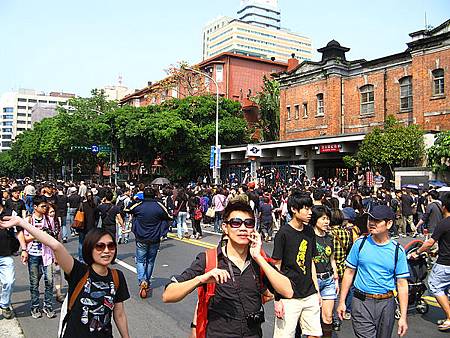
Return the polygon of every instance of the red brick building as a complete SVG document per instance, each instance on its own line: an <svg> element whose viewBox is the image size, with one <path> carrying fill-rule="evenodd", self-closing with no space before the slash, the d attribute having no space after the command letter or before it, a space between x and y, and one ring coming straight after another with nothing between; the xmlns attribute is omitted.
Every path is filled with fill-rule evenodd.
<svg viewBox="0 0 450 338"><path fill-rule="evenodd" d="M256 108L248 99L261 90L263 83L263 79L264 75L269 76L274 73L285 71L289 65L285 63L231 53L223 53L204 61L196 65L196 69L210 76L217 82L220 96L240 102L245 110L250 121L256 118ZM156 83L151 83L146 87L131 94L123 98L120 102L122 104L128 104L136 106L145 106L151 104L157 104L167 99L174 98L182 98L187 96L207 93L216 94L216 88L213 82L206 77L202 78L197 73L190 73L193 75L189 79L185 78L179 79L171 76Z"/></svg>
<svg viewBox="0 0 450 338"><path fill-rule="evenodd" d="M266 167L287 168L304 166L309 176L333 177L346 171L342 159L344 155L355 153L366 133L376 126L382 126L389 114L406 124L419 124L426 131L450 130L450 19L434 29L415 32L410 34L412 41L407 44L407 49L403 52L369 61L363 60L348 61L345 54L350 49L342 46L334 40L318 50L323 56L319 62L305 61L300 64L296 59L290 59L288 69L274 76L280 83L280 141L262 143L254 146L259 150L255 168ZM222 148L223 172L237 172L249 164L245 146Z"/></svg>
<svg viewBox="0 0 450 338"><path fill-rule="evenodd" d="M325 47L318 50L323 55L320 62L305 61L295 67L289 69L278 76L281 86L280 111L280 139L285 140L359 133L366 133L375 126L382 126L388 114L393 116L407 124L412 123L421 125L427 131L449 130L450 126L450 43L450 19L440 26L428 31L424 30L409 34L414 41L407 43L408 48L404 52L369 61L363 60L347 61L345 54L350 49L341 46L334 39Z"/></svg>

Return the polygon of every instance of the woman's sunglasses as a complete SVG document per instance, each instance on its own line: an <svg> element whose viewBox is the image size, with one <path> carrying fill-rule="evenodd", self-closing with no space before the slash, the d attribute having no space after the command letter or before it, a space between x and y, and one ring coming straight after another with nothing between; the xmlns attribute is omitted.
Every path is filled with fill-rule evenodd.
<svg viewBox="0 0 450 338"><path fill-rule="evenodd" d="M106 247L107 247L109 251L112 251L116 249L116 244L114 242L102 243L104 242L100 242L95 244L95 249L100 252L104 251Z"/></svg>
<svg viewBox="0 0 450 338"><path fill-rule="evenodd" d="M230 225L231 228L237 228L241 227L242 224L244 224L246 228L250 228L250 229L255 227L255 220L252 218L250 218L243 220L239 218L233 218L225 222L226 224Z"/></svg>

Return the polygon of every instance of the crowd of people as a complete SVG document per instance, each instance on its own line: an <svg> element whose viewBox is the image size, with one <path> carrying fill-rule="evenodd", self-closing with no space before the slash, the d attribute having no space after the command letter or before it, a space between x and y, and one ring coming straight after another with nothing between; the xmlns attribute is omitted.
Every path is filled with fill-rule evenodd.
<svg viewBox="0 0 450 338"><path fill-rule="evenodd" d="M401 315L398 324L398 334L403 337L407 331L408 282L409 272L405 249L394 240L401 236L424 237L424 245L418 249L419 253L438 247L438 258L429 278L430 290L446 313L446 319L439 321L439 330L450 330L450 307L448 300L450 265L450 194L441 196L433 189L421 192L410 189L393 190L387 188L378 173L372 187L362 184L345 184L338 179L309 179L305 176L289 185L279 182L269 186L255 183L216 186L199 183L186 186L130 184L106 185L80 183L21 181L0 179L2 198L0 205L0 276L2 287L0 305L4 319L15 316L11 306L15 269L13 256L20 254L21 263L28 265L30 289L30 313L33 318L54 318L53 301L64 302L62 291L62 271L68 282L67 311L61 330L61 337L84 337L100 332L106 336L112 336L112 318L116 324L122 337L128 337L128 327L123 302L130 297L123 273L111 267L116 257L119 243L129 243L131 231L135 239L137 280L140 298L150 296L153 269L161 241L175 228L178 239L201 239L206 228L221 235L221 241L213 254L217 265L208 264L208 253L200 253L190 267L179 275L173 276L163 295L164 302L178 302L194 290L199 289L199 299L192 324L196 337L259 337L264 316L263 302L274 298L275 320L274 337L294 337L302 334L311 337L331 337L333 331L340 331L341 320L351 320L356 337L388 337L393 331L397 297ZM70 236L78 236L78 257L71 257L64 245ZM262 241L274 242L270 259L262 249ZM44 306L40 309L39 284L44 275ZM205 285L216 285L212 291Z"/></svg>

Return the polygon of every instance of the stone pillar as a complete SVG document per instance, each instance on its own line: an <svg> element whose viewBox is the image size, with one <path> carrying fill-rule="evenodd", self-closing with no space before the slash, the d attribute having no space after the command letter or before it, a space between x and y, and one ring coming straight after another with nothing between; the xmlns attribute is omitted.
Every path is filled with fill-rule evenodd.
<svg viewBox="0 0 450 338"><path fill-rule="evenodd" d="M306 162L306 173L307 177L311 179L314 175L314 160L309 158Z"/></svg>

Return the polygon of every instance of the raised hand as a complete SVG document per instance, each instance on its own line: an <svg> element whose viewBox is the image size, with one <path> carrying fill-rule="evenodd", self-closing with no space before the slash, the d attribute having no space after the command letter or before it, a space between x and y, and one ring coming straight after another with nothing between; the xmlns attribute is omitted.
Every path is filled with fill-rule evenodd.
<svg viewBox="0 0 450 338"><path fill-rule="evenodd" d="M226 282L227 280L231 278L229 272L225 270L217 268L215 268L204 274L199 277L200 281L202 284L209 283L217 283L221 284Z"/></svg>

